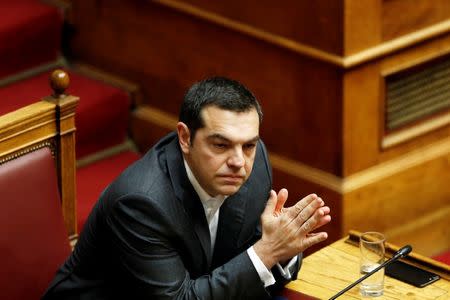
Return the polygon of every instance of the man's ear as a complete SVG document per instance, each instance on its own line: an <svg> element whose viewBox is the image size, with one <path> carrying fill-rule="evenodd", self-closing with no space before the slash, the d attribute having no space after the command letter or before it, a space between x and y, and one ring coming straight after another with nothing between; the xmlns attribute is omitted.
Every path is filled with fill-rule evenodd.
<svg viewBox="0 0 450 300"><path fill-rule="evenodd" d="M190 149L190 131L186 124L182 122L178 122L177 125L177 132L181 149L184 154L188 154Z"/></svg>

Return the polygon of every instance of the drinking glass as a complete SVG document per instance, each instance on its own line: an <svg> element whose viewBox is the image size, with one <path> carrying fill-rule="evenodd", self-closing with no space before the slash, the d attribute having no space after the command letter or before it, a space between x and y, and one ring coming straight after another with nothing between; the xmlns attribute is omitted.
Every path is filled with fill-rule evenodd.
<svg viewBox="0 0 450 300"><path fill-rule="evenodd" d="M384 262L385 248L385 238L383 234L378 232L364 232L360 238L360 272L361 276L365 275L377 267ZM369 297L374 297L383 295L384 281L384 268L383 268L360 283L360 291L361 295Z"/></svg>

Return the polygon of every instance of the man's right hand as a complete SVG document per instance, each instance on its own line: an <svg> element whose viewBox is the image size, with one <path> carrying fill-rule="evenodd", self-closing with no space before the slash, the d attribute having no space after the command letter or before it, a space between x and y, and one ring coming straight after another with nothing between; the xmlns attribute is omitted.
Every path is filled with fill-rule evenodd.
<svg viewBox="0 0 450 300"><path fill-rule="evenodd" d="M286 189L281 189L278 194L272 190L264 212L261 216L262 232L262 237L254 246L254 250L266 267L270 269L277 263L286 261L297 255L313 245L325 240L328 236L326 232L314 233L310 233L314 230L328 223L331 219L330 212L330 208L324 205L324 201L315 194L311 194L298 201L294 206L287 208L282 208L287 199L288 193Z"/></svg>

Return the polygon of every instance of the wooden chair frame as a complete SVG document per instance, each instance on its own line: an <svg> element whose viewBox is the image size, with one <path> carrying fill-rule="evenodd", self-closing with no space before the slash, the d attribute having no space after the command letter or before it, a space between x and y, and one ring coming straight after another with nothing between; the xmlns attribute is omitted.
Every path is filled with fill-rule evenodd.
<svg viewBox="0 0 450 300"><path fill-rule="evenodd" d="M45 98L40 101L4 115L0 117L0 165L17 157L44 147L49 147L56 163L59 190L62 203L62 211L66 228L72 245L75 243L77 237L76 202L75 131L75 108L80 98L63 94L64 88L54 89L54 95Z"/></svg>

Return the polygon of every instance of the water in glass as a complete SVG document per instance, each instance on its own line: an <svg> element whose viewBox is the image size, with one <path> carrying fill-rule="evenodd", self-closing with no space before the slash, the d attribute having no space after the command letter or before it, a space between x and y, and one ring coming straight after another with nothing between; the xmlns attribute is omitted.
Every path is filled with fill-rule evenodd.
<svg viewBox="0 0 450 300"><path fill-rule="evenodd" d="M383 295L384 277L384 268L381 269L374 274L369 277L360 284L360 291L363 296L369 296L374 297ZM360 272L361 276L365 275L380 265L376 263L372 264L368 263L360 267Z"/></svg>

